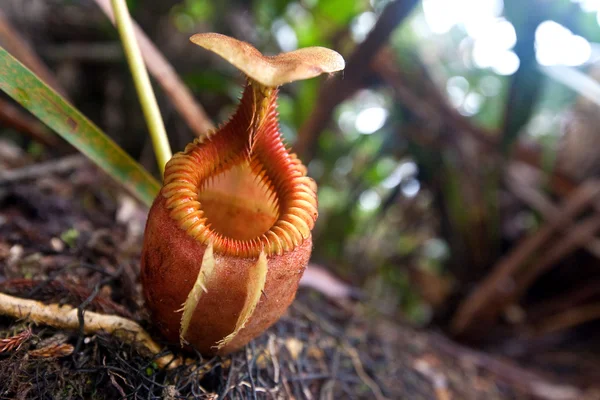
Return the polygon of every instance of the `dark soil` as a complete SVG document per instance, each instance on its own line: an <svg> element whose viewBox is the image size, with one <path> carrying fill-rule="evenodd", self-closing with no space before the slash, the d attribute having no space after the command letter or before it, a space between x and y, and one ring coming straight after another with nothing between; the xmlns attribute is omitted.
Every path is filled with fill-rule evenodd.
<svg viewBox="0 0 600 400"><path fill-rule="evenodd" d="M538 398L561 399L600 398L597 393L548 383L552 378L525 371L510 363L462 348L439 335L420 331L385 320L359 303L333 302L318 293L302 288L289 312L272 328L241 351L229 356L204 359L198 354L195 364L167 371L158 369L151 359L106 333L88 336L0 317L0 342L0 398L63 399L165 398L257 398L336 399L347 398L384 399L505 399ZM146 210L124 194L100 172L86 163L81 163L77 168L56 174L24 174L10 181L0 181L0 291L20 297L69 304L97 312L119 315L137 320L160 341L160 336L153 331L143 304L138 276L139 256Z"/></svg>

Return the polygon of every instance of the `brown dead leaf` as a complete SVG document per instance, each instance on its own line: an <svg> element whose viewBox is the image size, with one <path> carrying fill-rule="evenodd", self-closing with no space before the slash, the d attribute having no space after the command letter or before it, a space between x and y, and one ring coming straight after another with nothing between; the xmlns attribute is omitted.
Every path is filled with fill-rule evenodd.
<svg viewBox="0 0 600 400"><path fill-rule="evenodd" d="M3 339L0 339L0 353L4 352L8 352L14 350L16 351L20 349L21 345L26 341L32 336L32 332L30 328L25 329L25 330L14 336Z"/></svg>
<svg viewBox="0 0 600 400"><path fill-rule="evenodd" d="M62 343L64 344L59 344L51 345L34 350L30 350L28 353L31 357L48 358L58 358L68 356L72 354L75 348L70 344Z"/></svg>

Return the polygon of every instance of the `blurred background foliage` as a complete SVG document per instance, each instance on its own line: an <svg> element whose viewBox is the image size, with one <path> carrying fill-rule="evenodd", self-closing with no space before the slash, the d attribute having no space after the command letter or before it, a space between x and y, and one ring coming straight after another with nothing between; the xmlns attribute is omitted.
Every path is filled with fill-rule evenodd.
<svg viewBox="0 0 600 400"><path fill-rule="evenodd" d="M599 112L600 0L443 0L401 1L402 7L389 0L283 0L223 1L195 0L149 2L130 0L133 17L167 57L215 122L223 122L236 106L244 79L223 61L189 44L188 37L195 32L215 31L246 40L268 55L307 46L327 46L345 55L349 67L341 74L283 86L279 103L282 133L308 166L310 175L318 182L320 215L314 234L315 246L312 262L325 267L362 290L366 302L385 314L423 324L434 323L458 335L479 331L456 321L461 306L469 302L469 296L509 256L549 221L550 210L600 172ZM76 105L154 173L154 159L115 30L91 0L0 0L4 13L50 65ZM578 246L554 260L551 272L525 287L523 296L506 300L480 329L501 326L504 337L517 337L521 327L533 321L526 318L528 307L566 296L598 278L598 260L581 247L594 245L580 240ZM180 151L194 136L156 88L174 151ZM0 137L27 149L33 160L53 156L53 151L5 126ZM524 195L523 188L535 188L546 207ZM544 253L541 249L520 264L533 266ZM600 297L597 287L585 302ZM364 50L368 58L352 57ZM513 188L517 176L521 191ZM555 312L574 306L572 301Z"/></svg>

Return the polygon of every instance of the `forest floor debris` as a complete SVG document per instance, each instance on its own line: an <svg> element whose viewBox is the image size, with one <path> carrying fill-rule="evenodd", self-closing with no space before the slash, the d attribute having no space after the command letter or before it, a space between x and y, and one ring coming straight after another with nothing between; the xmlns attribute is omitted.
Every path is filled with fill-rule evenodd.
<svg viewBox="0 0 600 400"><path fill-rule="evenodd" d="M303 288L287 314L267 332L236 353L226 357L202 358L199 354L191 355L194 361L171 369L161 369L156 358L142 352L130 343L107 333L89 333L84 329L64 330L3 316L0 322L0 398L144 398L153 399L203 398L212 399L237 398L298 398L455 399L600 398L570 386L554 384L533 372L526 379L544 386L544 397L519 381L518 374L502 374L497 371L520 371L509 362L494 360L495 370L486 369L490 362L473 362L478 356L438 336L393 323L367 309L366 305L346 299L344 305L308 288ZM158 342L161 337L152 328L143 304L138 277L139 254L141 243L140 229L129 229L128 224L139 224L135 213L123 223L116 220L121 202L113 185L91 166L84 166L5 183L0 189L0 292L25 299L79 307L87 312L119 316L136 321Z"/></svg>

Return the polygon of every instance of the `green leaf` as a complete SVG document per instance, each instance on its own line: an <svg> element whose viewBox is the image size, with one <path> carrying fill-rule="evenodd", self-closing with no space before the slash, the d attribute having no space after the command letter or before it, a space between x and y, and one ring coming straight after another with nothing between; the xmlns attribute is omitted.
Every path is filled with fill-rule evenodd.
<svg viewBox="0 0 600 400"><path fill-rule="evenodd" d="M195 93L200 93L209 92L219 94L227 94L228 91L231 85L231 79L226 75L220 72L212 71L197 71L185 75L183 79L185 84ZM236 90L239 90L239 86L236 86Z"/></svg>
<svg viewBox="0 0 600 400"><path fill-rule="evenodd" d="M367 8L368 4L366 1L328 0L320 2L315 8L316 14L325 17L326 20L340 26L348 24L352 18Z"/></svg>
<svg viewBox="0 0 600 400"><path fill-rule="evenodd" d="M79 231L73 228L71 228L61 234L60 236L61 240L67 244L70 248L74 248L79 237Z"/></svg>
<svg viewBox="0 0 600 400"><path fill-rule="evenodd" d="M32 72L9 54L4 48L0 47L0 89L6 93L66 140L127 189L140 200L150 206L160 189L160 183L150 175L142 166L133 159L111 139L67 101L43 82Z"/></svg>

